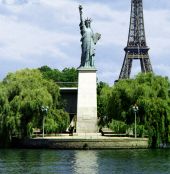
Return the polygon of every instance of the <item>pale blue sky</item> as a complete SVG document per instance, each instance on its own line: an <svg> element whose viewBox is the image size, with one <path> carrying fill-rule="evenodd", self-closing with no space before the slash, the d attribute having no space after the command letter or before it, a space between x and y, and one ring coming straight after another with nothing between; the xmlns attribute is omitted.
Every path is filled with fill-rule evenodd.
<svg viewBox="0 0 170 174"><path fill-rule="evenodd" d="M98 79L112 84L118 78L124 57L124 48L127 42L130 16L130 0L0 0L0 58L1 62L0 71L0 79L4 78L6 74L24 68L36 68L45 65L47 65L53 68L62 69L66 67L79 67L81 51L80 44L79 17L78 5L82 4L84 8L83 11L85 17L89 17L93 19L92 26L94 32L99 32L103 36L96 47L96 63ZM170 77L170 0L143 0L144 7L145 30L147 38L147 43L150 48L149 52L154 72L161 75ZM135 61L133 65L132 75L134 75L140 71L139 61Z"/></svg>

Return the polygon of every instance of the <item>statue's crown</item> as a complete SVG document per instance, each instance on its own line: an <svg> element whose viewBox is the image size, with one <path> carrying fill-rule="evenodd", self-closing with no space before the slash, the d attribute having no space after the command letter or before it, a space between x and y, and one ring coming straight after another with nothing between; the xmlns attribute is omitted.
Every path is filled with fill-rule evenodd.
<svg viewBox="0 0 170 174"><path fill-rule="evenodd" d="M93 21L89 18L87 18L86 20L85 18L85 23L91 23Z"/></svg>

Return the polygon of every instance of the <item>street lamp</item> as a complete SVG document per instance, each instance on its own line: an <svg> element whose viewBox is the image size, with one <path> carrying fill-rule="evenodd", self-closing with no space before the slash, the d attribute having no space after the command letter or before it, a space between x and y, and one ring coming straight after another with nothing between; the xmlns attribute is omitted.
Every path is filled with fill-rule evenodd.
<svg viewBox="0 0 170 174"><path fill-rule="evenodd" d="M44 137L44 127L45 117L47 114L49 108L47 107L49 106L43 106L42 105L41 110L43 114L43 139Z"/></svg>
<svg viewBox="0 0 170 174"><path fill-rule="evenodd" d="M136 114L138 110L139 110L137 105L135 104L132 108L135 114L135 138L137 138L136 129Z"/></svg>

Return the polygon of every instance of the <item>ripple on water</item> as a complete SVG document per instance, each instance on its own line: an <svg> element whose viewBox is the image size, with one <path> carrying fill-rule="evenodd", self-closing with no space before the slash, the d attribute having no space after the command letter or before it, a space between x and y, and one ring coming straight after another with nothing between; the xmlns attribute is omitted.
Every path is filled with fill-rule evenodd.
<svg viewBox="0 0 170 174"><path fill-rule="evenodd" d="M108 174L112 173L135 174L170 174L170 150L166 149L158 150L91 150L87 151L81 150L29 150L23 149L19 150L17 149L11 150L13 149L4 150L0 149L0 173L5 174L41 174L55 174L53 173L70 174L72 173L77 174Z"/></svg>

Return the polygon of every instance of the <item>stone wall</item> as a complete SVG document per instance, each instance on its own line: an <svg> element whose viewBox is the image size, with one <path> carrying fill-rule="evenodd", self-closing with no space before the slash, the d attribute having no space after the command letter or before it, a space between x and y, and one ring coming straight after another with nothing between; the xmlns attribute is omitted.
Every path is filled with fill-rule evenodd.
<svg viewBox="0 0 170 174"><path fill-rule="evenodd" d="M132 138L124 138L104 139L61 139L46 139L40 138L38 139L30 139L22 140L18 145L18 147L29 148L43 148L62 149L135 149L148 148L148 139L146 138L136 138L138 139Z"/></svg>

